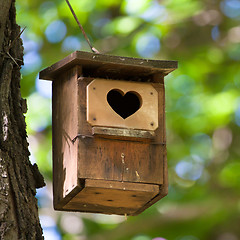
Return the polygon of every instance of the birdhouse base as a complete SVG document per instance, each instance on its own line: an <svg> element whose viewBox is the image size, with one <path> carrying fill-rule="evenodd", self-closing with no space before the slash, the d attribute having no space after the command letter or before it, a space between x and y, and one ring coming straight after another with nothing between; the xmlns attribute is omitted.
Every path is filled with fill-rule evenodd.
<svg viewBox="0 0 240 240"><path fill-rule="evenodd" d="M146 205L159 194L159 185L149 184L136 183L122 182L112 181L98 180L86 179L83 187L78 191L75 190L73 196L68 200L62 208L55 208L59 210L89 212L109 214L128 215L135 215L144 210Z"/></svg>

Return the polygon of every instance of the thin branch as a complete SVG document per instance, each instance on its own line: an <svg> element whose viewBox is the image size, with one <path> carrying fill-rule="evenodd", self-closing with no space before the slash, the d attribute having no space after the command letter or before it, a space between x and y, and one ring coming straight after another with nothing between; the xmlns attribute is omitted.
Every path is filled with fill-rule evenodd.
<svg viewBox="0 0 240 240"><path fill-rule="evenodd" d="M25 26L22 30L17 36L11 43L8 48L8 50L10 50L14 43L22 34L26 28Z"/></svg>
<svg viewBox="0 0 240 240"><path fill-rule="evenodd" d="M17 60L22 62L22 60L16 58L16 60L13 58L9 52L16 40L19 38L26 28L25 26L22 30L13 41L9 43L9 45L5 51L5 53L0 52L2 53L0 54L4 54L8 56L6 57L9 57L20 69L20 67L16 61Z"/></svg>
<svg viewBox="0 0 240 240"><path fill-rule="evenodd" d="M69 1L67 0L66 1L77 23L85 38L87 42L93 53L99 53L97 54L101 53L95 48L94 48L90 42L90 41L85 32L82 25L81 24L78 19Z"/></svg>
<svg viewBox="0 0 240 240"><path fill-rule="evenodd" d="M20 67L16 61L10 54L9 52L5 53L7 54L18 67L19 69Z"/></svg>

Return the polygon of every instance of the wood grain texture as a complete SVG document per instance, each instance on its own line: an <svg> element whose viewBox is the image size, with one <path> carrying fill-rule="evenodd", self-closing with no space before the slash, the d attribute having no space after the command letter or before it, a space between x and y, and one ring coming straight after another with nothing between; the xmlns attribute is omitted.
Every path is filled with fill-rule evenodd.
<svg viewBox="0 0 240 240"><path fill-rule="evenodd" d="M112 214L128 215L132 215L144 206L148 202L153 198L159 193L159 187L158 185L131 183L110 181L90 179L86 179L84 188L73 198L64 206L65 210L79 210L86 212L96 212Z"/></svg>
<svg viewBox="0 0 240 240"><path fill-rule="evenodd" d="M76 135L78 131L78 116L77 112L78 106L78 97L77 80L79 72L79 69L76 65L74 68L61 74L59 77L59 81L53 82L53 99L52 103L53 115L52 113L53 119L53 178L54 188L53 186L54 196L54 204L56 207L59 201L60 201L78 185L77 170L77 156L78 148L77 144L73 144L72 140Z"/></svg>
<svg viewBox="0 0 240 240"><path fill-rule="evenodd" d="M91 53L76 52L41 72L40 77L53 80L53 147L54 169L54 207L58 210L63 210L106 213L111 214L125 214L134 215L138 214L167 194L167 169L166 146L165 115L165 101L164 76L177 67L177 62L171 61L156 61L108 56L100 54L96 55ZM157 95L158 107L157 119L159 127L152 131L141 131L144 129L122 129L111 126L92 126L87 120L87 86L94 81L95 77L99 78L103 77L105 82L115 81L112 77L126 81L144 81L153 87Z"/></svg>
<svg viewBox="0 0 240 240"><path fill-rule="evenodd" d="M79 179L94 179L100 181L114 181L132 183L141 183L154 184L163 187L166 169L164 169L164 158L166 150L166 146L152 143L159 142L165 142L164 117L164 89L163 85L153 83L154 88L157 90L159 99L159 117L158 115L159 126L150 142L138 142L124 139L107 139L95 136L91 138L77 138L76 142L72 144L71 140L78 134L88 136L92 136L92 126L86 121L86 86L94 79L81 77L77 78L78 74L74 71L67 71L66 75L60 75L63 80L53 82L53 84L61 82L60 86L52 88L59 90L53 95L58 97L52 101L59 103L55 106L59 113L53 112L56 123L53 134L56 140L53 154L59 156L54 159L54 177L55 181L54 186L55 209L75 210L77 202L80 211L98 212L123 214L122 209L120 212L116 206L100 206L96 202L91 203L90 199L86 208L80 199L79 195L83 186L76 181ZM124 207L124 212L134 215L136 212L141 211L152 204L151 200L159 196L159 189L155 195L144 199L144 194L140 194L143 200L142 205L136 209ZM116 193L110 189L103 191L110 197ZM68 153L72 147L77 155L73 157ZM89 199L93 196L91 190L85 190ZM70 174L74 180L73 188L70 187L72 183L67 176ZM70 200L74 207L65 207ZM70 104L74 107L71 111L69 105ZM68 192L66 192L66 186L68 186ZM72 99L73 95L77 100ZM72 110L77 108L77 112ZM77 175L75 171L77 165ZM61 98L60 102L56 99ZM61 132L61 138L58 137Z"/></svg>
<svg viewBox="0 0 240 240"><path fill-rule="evenodd" d="M70 55L49 67L45 69L40 72L40 79L54 80L55 81L57 80L56 75L69 69L76 65L81 65L83 69L84 76L88 76L101 78L106 78L121 79L133 81L153 81L153 76L156 74L161 74L164 76L171 72L177 68L177 61L170 61L154 60L134 58L115 56L78 51L75 51ZM162 79L156 78L160 81Z"/></svg>
<svg viewBox="0 0 240 240"><path fill-rule="evenodd" d="M162 175L163 171L163 154L165 145L155 145L150 142L144 142L124 141L121 139L107 139L95 137L93 138L78 139L79 145L78 159L79 163L78 173L80 178L88 178L99 179L134 182L138 182L156 184L162 184L163 179ZM81 78L78 83L80 105L78 113L79 115L79 133L85 135L92 135L92 127L86 122L86 87L91 80L88 78ZM155 136L153 141L163 142L164 137L159 135L163 134L164 119L163 118L163 110L160 109L158 118L159 120L159 127L155 132ZM164 108L163 107L163 86L157 86L159 101L159 108Z"/></svg>
<svg viewBox="0 0 240 240"><path fill-rule="evenodd" d="M150 83L146 83L119 81L114 80L110 79L107 80L103 79L94 79L87 87L87 121L93 126L102 126L116 128L137 129L155 131L158 127L158 92L152 87ZM126 118L121 117L111 106L108 101L108 95L111 90L115 90L120 91L122 96L128 93L135 93L139 101L140 105L139 109L135 113L130 115ZM131 106L132 101L124 102L124 109L128 112L128 105ZM118 104L122 104L121 103L122 98L118 99Z"/></svg>
<svg viewBox="0 0 240 240"><path fill-rule="evenodd" d="M155 133L154 131L149 131L133 129L119 128L99 127L92 127L92 134L100 137L107 138L118 139L132 141L148 141L148 142L152 139L154 139Z"/></svg>
<svg viewBox="0 0 240 240"><path fill-rule="evenodd" d="M162 184L163 160L161 153L162 153L164 146L151 145L147 143L123 141L99 138L87 139L81 140L78 160L79 162L79 178L89 178L122 181L135 182L139 182L157 184Z"/></svg>
<svg viewBox="0 0 240 240"><path fill-rule="evenodd" d="M162 156L163 158L163 174L162 172L163 181L160 187L160 189L159 194L158 194L142 208L137 211L136 214L137 215L139 214L164 197L168 194L168 173L167 154L167 147L163 148ZM162 114L163 121L162 124L163 122L162 134L158 135L160 137L156 140L159 141L166 142L166 130L165 111L165 92L164 85L159 85L163 92L163 102L162 113L161 112L160 115ZM161 78L162 77L158 75L154 77L155 79L159 77ZM155 85L158 86L158 84ZM158 117L161 118L161 116Z"/></svg>

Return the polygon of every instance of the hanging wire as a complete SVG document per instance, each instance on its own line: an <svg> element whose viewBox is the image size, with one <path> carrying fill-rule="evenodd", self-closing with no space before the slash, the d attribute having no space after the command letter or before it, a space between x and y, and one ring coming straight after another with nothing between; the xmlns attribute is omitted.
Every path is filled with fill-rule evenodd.
<svg viewBox="0 0 240 240"><path fill-rule="evenodd" d="M85 32L83 27L79 21L69 1L67 0L66 1L77 23L84 36L84 37L86 40L90 48L93 53L98 53L98 54L100 53L97 49L93 47L90 41Z"/></svg>

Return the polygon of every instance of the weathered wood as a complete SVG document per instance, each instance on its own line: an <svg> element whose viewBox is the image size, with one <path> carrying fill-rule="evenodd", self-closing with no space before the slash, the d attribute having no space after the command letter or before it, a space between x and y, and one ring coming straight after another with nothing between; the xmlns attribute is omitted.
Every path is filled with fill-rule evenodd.
<svg viewBox="0 0 240 240"><path fill-rule="evenodd" d="M119 139L135 141L149 141L152 139L154 139L155 133L154 131L149 131L133 129L122 128L118 128L100 127L92 127L92 134L98 136L105 138Z"/></svg>
<svg viewBox="0 0 240 240"><path fill-rule="evenodd" d="M86 179L84 188L73 198L64 206L64 210L80 210L84 212L98 212L114 214L129 215L134 215L135 212L142 208L142 207L159 193L159 186L157 185L135 183L121 182L89 179Z"/></svg>
<svg viewBox="0 0 240 240"><path fill-rule="evenodd" d="M161 150L165 146L152 145L148 143L115 140L100 138L89 139L88 138L80 140L80 148L78 160L79 162L79 178L85 178L102 179L120 181L137 182L157 184L162 184L163 158L162 160Z"/></svg>
<svg viewBox="0 0 240 240"><path fill-rule="evenodd" d="M90 138L85 138L83 139L78 139L79 145L78 159L79 163L79 178L86 178L101 179L121 181L123 179L129 182L139 182L157 184L162 184L162 178L163 164L161 152L166 146L160 146L142 142L122 141L122 139L110 140L112 139ZM91 80L87 78L82 78L79 81L79 92L80 104L78 113L79 115L79 133L83 135L92 135L92 126L86 122L86 87ZM156 131L157 133L162 134L163 120L162 109L159 112L159 127ZM163 102L163 94L158 93L160 105ZM163 139L156 135L153 139L154 143L156 138L160 143ZM156 91L163 91L162 86ZM123 162L122 155L124 155L124 165Z"/></svg>
<svg viewBox="0 0 240 240"><path fill-rule="evenodd" d="M140 183L144 183L160 185L164 184L163 179L163 173L164 169L163 162L163 157L166 147L165 145L156 145L151 143L158 142L163 142L165 138L162 136L164 124L164 116L162 108L164 97L164 90L163 85L153 84L158 93L160 110L158 114L159 127L151 137L151 142L146 142L124 141L118 138L114 139L92 138L87 137L83 138L78 138L73 144L72 140L79 134L87 136L92 136L92 131L96 131L97 127L93 128L86 120L86 86L94 79L78 77L79 73L76 69L68 72L61 75L61 81L53 81L53 141L54 171L54 208L60 210L64 208L66 210L65 204L70 200L75 203L75 198L82 188L77 181L79 179L92 179L125 182ZM113 211L117 214L114 207L107 210L106 206L98 209L90 204L87 209L78 209L82 211L90 211L110 213ZM133 210L127 209L123 209L126 213L133 214ZM153 197L145 202L141 209L148 204ZM77 157L70 154L72 150L77 152ZM71 178L75 179L72 185ZM77 168L77 174L74 173ZM134 212L138 212L135 208ZM119 129L114 130L119 132ZM77 96L75 95L77 90Z"/></svg>
<svg viewBox="0 0 240 240"><path fill-rule="evenodd" d="M72 140L78 132L78 115L77 111L78 107L78 99L77 78L80 73L81 69L76 65L75 67L63 73L59 76L60 80L53 82L53 99L52 103L53 115L52 113L53 119L53 166L53 178L54 204L56 205L70 192L78 185L77 170L77 156L78 148L77 144L73 144Z"/></svg>
<svg viewBox="0 0 240 240"><path fill-rule="evenodd" d="M152 85L148 83L131 82L121 81L117 81L101 79L94 79L87 87L87 121L93 126L101 126L121 128L132 129L137 129L148 130L152 131L158 129L158 93ZM112 90L117 90L116 92L121 92L119 96L123 96L127 93L134 93L139 102L139 109L133 114L131 114L126 118L121 117L111 106L108 101L108 93ZM123 102L124 106L120 106L126 113L128 110L128 105L131 106L131 102ZM121 104L122 97L119 98L116 104ZM160 105L163 103L161 101Z"/></svg>
<svg viewBox="0 0 240 240"><path fill-rule="evenodd" d="M171 72L177 68L177 61L170 61L154 60L144 59L125 57L115 56L78 51L76 51L71 54L65 58L45 69L40 72L40 79L52 80L57 81L56 75L69 69L76 65L81 65L83 69L84 76L98 77L118 79L123 79L133 81L153 81L152 79L155 74L160 73L164 76Z"/></svg>
<svg viewBox="0 0 240 240"><path fill-rule="evenodd" d="M167 156L167 147L163 148L163 152L161 153L163 157L163 182L160 188L159 194L157 195L149 202L142 208L137 211L135 215L139 214L152 205L164 197L168 194L168 175ZM159 118L160 120L162 117L163 121L163 125L162 132L158 134L159 138L156 140L159 141L166 142L166 130L165 111L165 94L164 85L153 84L155 85L155 87L159 86L163 92L163 102L162 111L160 111ZM154 77L156 78L159 77L161 78L162 77L158 75Z"/></svg>
<svg viewBox="0 0 240 240"><path fill-rule="evenodd" d="M39 77L53 80L53 132L54 184L54 207L58 210L62 210L105 213L110 214L121 214L136 215L167 194L167 168L166 149L164 76L177 67L177 62L171 61L157 61L107 56L100 54L96 55L91 53L75 52L73 54L41 72ZM120 98L129 92L134 92L139 106L126 117L116 110L113 104L109 102L108 93L114 89L122 94ZM138 118L133 118L140 113L144 105L147 110ZM114 119L114 113L123 123L117 123ZM105 117L101 123L96 123L100 115ZM143 81L148 83L137 83L123 82L128 81ZM147 117L152 115L154 119L151 123ZM122 80L117 81L108 77L115 77ZM143 122L148 119L147 123L139 125L139 121ZM99 88L101 94L96 94L96 88ZM131 117L135 120L129 124L128 122ZM96 120L92 114L97 114ZM97 82L102 84L94 86ZM104 115L108 111L109 115ZM150 115L152 110L154 114Z"/></svg>

